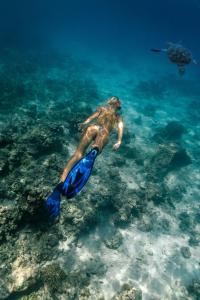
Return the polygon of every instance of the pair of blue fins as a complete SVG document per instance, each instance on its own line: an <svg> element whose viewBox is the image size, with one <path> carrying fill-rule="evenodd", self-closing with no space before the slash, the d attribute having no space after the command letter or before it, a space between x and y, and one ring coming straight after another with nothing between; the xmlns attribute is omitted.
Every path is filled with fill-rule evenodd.
<svg viewBox="0 0 200 300"><path fill-rule="evenodd" d="M98 148L94 148L90 150L88 154L78 161L72 168L66 178L64 182L60 182L55 188L51 194L47 199L45 202L45 207L49 213L50 217L55 218L60 215L60 209L61 195L66 196L67 200L68 199L75 197L79 191L81 191L84 186L88 180L91 174L94 163L99 151Z"/></svg>

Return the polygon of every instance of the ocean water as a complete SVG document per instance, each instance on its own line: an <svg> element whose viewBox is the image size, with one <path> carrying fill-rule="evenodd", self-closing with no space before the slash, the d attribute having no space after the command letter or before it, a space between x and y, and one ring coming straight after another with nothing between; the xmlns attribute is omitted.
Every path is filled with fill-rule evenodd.
<svg viewBox="0 0 200 300"><path fill-rule="evenodd" d="M199 171L200 121L200 45L199 38L200 18L200 3L196 0L141 1L125 0L25 1L0 2L0 159L0 299L11 299L114 300L136 299L153 300L200 300L200 176ZM44 209L44 202L58 182L64 166L75 150L82 136L77 127L99 106L106 104L107 97L119 96L122 103L122 114L124 122L124 136L119 151L113 151L112 146L117 140L116 132L112 133L108 144L97 158L89 181L80 193L73 199L62 198L60 217L53 222ZM179 44L190 50L197 64L188 64L184 75L180 76L177 66L169 61L166 52L152 53L151 48L166 48L169 42Z"/></svg>

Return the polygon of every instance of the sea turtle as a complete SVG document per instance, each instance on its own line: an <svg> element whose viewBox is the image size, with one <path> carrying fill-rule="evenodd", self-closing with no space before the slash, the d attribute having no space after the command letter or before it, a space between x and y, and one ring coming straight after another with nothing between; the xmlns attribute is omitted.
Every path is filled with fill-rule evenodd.
<svg viewBox="0 0 200 300"><path fill-rule="evenodd" d="M156 52L166 52L168 57L171 62L177 65L178 69L180 75L183 75L185 72L185 66L191 63L196 64L198 63L193 59L192 54L188 49L184 48L181 44L178 44L172 43L171 42L167 44L167 48L163 49L155 48L151 49L151 51Z"/></svg>

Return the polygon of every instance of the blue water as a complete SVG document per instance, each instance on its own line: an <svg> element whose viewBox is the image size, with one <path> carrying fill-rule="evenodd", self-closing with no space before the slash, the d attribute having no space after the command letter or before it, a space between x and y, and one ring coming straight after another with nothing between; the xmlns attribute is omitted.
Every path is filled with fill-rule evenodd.
<svg viewBox="0 0 200 300"><path fill-rule="evenodd" d="M1 272L0 299L26 299L25 295L31 299L69 299L110 300L120 292L124 283L140 291L144 300L173 300L200 299L200 254L199 249L200 237L199 192L200 98L200 44L199 39L200 17L200 4L198 0L139 1L127 0L21 1L0 2L0 155L1 159L0 170L1 187L0 194L0 230ZM80 138L77 123L82 122L99 105L105 104L107 98L114 94L121 99L125 131L121 149L116 153L111 150L117 136L112 135L107 146L95 162L94 172L82 193L75 200L62 201L60 221L53 225L39 225L43 220L40 209L40 204L56 184L66 162L74 151ZM166 48L168 42L178 43L190 50L197 63L188 65L184 75L180 77L176 65L170 62L165 52L159 53L150 52L150 48ZM45 272L45 266L57 263L62 271ZM9 266L7 273L3 272L5 265ZM56 289L51 286L55 279ZM176 150L180 156L174 158Z"/></svg>

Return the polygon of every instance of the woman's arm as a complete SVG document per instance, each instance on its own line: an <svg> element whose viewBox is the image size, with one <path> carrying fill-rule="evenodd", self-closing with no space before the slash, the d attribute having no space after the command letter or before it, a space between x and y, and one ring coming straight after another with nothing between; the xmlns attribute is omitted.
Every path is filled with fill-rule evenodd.
<svg viewBox="0 0 200 300"><path fill-rule="evenodd" d="M124 125L123 119L120 117L119 116L118 123L118 139L117 144L116 142L113 146L113 150L114 149L116 150L120 147L123 135Z"/></svg>
<svg viewBox="0 0 200 300"><path fill-rule="evenodd" d="M97 108L99 109L97 110L86 119L83 123L79 123L78 128L79 126L79 130L83 130L85 126L91 122L93 120L99 116L101 108Z"/></svg>
<svg viewBox="0 0 200 300"><path fill-rule="evenodd" d="M88 117L88 118L81 124L86 125L92 121L93 119L97 118L100 112L98 111L95 112Z"/></svg>

